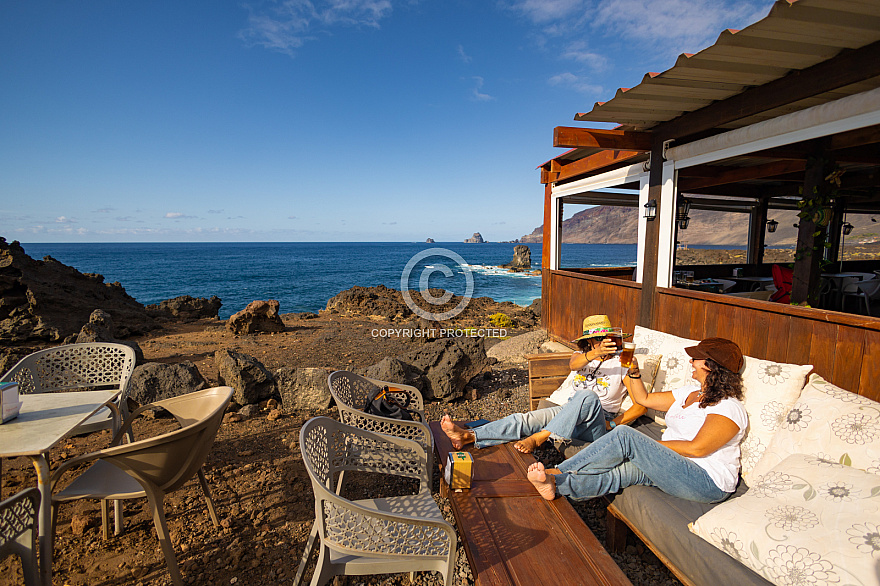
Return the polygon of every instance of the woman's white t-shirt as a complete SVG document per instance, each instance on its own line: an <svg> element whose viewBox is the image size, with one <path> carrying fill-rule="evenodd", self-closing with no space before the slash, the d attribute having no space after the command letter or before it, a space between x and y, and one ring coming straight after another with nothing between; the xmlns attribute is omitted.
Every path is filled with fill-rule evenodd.
<svg viewBox="0 0 880 586"><path fill-rule="evenodd" d="M686 407L682 406L691 393L700 389L699 385L689 385L672 391L675 400L666 413L665 420L667 427L662 436L662 441L673 440L692 441L700 430L709 414L717 414L728 418L738 426L739 430L731 440L714 452L706 456L690 458L707 472L715 484L724 492L731 492L735 490L740 469L740 445L748 425L748 416L743 404L735 398L726 398L709 407L701 408L698 401Z"/></svg>
<svg viewBox="0 0 880 586"><path fill-rule="evenodd" d="M558 405L562 405L568 402L574 394L582 390L590 390L598 396L603 409L609 413L616 414L620 411L621 405L627 394L627 390L623 383L623 379L630 369L621 366L618 355L600 362L597 358L590 362L583 368L576 371L572 371L564 383L548 397L548 400Z"/></svg>

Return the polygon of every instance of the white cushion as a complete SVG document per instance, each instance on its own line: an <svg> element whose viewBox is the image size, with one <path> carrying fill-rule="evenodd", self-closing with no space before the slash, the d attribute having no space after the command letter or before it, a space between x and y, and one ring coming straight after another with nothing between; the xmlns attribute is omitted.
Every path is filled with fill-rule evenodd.
<svg viewBox="0 0 880 586"><path fill-rule="evenodd" d="M744 404L749 417L749 426L742 443L741 474L747 485L753 469L760 459L783 420L800 395L807 375L812 369L812 365L800 365L780 363L758 359L746 356L744 360L743 378Z"/></svg>
<svg viewBox="0 0 880 586"><path fill-rule="evenodd" d="M793 453L803 453L831 462L836 462L864 470L876 470L880 464L880 403L876 402L840 388L826 381L820 375L812 374L796 403L780 420L780 426L761 458L752 471L753 475L763 475Z"/></svg>
<svg viewBox="0 0 880 586"><path fill-rule="evenodd" d="M635 325L633 339L636 344L636 354L663 355L659 370L654 381L653 388L654 392L669 391L690 384L699 384L692 377L692 370L689 361L690 357L684 352L684 348L697 345L698 341L679 337L655 330ZM651 409L647 414L658 423L665 426L664 413Z"/></svg>
<svg viewBox="0 0 880 586"><path fill-rule="evenodd" d="M641 379L646 390L649 394L653 391L655 378L659 370L660 364L662 359L662 355L636 355L635 357L639 365L639 370L641 374ZM628 394L621 406L621 411L625 411L632 407L634 403ZM648 409L649 415L652 410Z"/></svg>
<svg viewBox="0 0 880 586"><path fill-rule="evenodd" d="M879 585L880 579L876 570L880 553L880 476L804 454L796 454L788 457L756 480L746 494L718 505L690 525L690 530L775 584L788 586L794 584L848 584Z"/></svg>

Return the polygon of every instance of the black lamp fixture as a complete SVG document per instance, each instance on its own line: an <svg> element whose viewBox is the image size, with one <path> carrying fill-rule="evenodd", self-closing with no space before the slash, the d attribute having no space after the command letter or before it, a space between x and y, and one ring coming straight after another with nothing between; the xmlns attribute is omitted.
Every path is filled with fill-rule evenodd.
<svg viewBox="0 0 880 586"><path fill-rule="evenodd" d="M766 221L767 229L768 233L774 233L777 229L779 222L773 219Z"/></svg>
<svg viewBox="0 0 880 586"><path fill-rule="evenodd" d="M688 214L690 209L690 202L686 198L679 196L677 200L677 207L676 220L678 221L679 227L681 230L687 229L689 222Z"/></svg>
<svg viewBox="0 0 880 586"><path fill-rule="evenodd" d="M643 206L644 210L643 217L648 221L653 221L656 217L657 207L657 203L656 199L651 199Z"/></svg>
<svg viewBox="0 0 880 586"><path fill-rule="evenodd" d="M849 235L852 231L854 227L851 223L845 221L842 225L842 231L844 236Z"/></svg>

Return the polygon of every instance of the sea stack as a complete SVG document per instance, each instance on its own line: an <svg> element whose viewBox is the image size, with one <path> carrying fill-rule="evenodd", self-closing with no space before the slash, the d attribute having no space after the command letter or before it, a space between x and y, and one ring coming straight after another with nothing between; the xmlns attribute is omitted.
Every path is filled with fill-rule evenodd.
<svg viewBox="0 0 880 586"><path fill-rule="evenodd" d="M513 258L511 262L503 266L503 268L507 268L513 270L529 270L531 267L531 249L525 245L516 245L514 248Z"/></svg>
<svg viewBox="0 0 880 586"><path fill-rule="evenodd" d="M464 240L465 243L485 243L485 241L479 232L475 232L472 237Z"/></svg>

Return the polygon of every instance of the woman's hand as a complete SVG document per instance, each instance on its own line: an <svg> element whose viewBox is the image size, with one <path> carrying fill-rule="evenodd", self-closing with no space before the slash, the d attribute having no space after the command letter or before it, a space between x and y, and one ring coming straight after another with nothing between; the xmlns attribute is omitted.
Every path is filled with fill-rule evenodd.
<svg viewBox="0 0 880 586"><path fill-rule="evenodd" d="M615 343L610 340L612 339L605 337L601 341L592 351L595 355L594 358L607 358L616 353L618 349Z"/></svg>

